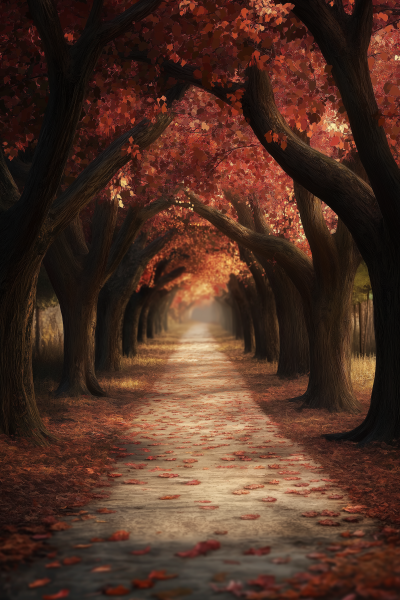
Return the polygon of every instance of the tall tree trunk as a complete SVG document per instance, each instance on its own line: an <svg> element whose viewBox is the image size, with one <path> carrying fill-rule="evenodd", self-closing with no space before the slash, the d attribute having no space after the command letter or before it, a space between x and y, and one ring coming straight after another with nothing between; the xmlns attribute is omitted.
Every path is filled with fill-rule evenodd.
<svg viewBox="0 0 400 600"><path fill-rule="evenodd" d="M261 360L272 358L268 348L267 331L267 318L266 314L262 309L260 300L254 281L253 282L249 276L245 284L241 281L238 282L242 295L246 297L252 322L252 330L254 333L254 358ZM250 341L248 341L249 346L247 352L252 352L252 345ZM249 338L251 341L251 329L249 332Z"/></svg>
<svg viewBox="0 0 400 600"><path fill-rule="evenodd" d="M97 294L90 294L88 299L83 292L76 302L68 302L69 298L64 298L61 307L64 331L64 359L62 376L56 394L60 396L75 396L91 394L95 396L106 396L98 382L94 368L95 335Z"/></svg>
<svg viewBox="0 0 400 600"><path fill-rule="evenodd" d="M0 432L7 435L15 435L31 438L37 445L45 445L53 437L43 424L36 404L34 389L32 369L32 355L33 347L32 340L33 318L36 294L36 288L42 256L38 255L25 262L25 270L15 274L2 289L0 295L0 339L1 343L0 362L0 383L1 395Z"/></svg>
<svg viewBox="0 0 400 600"><path fill-rule="evenodd" d="M139 292L134 292L131 297L127 305L125 312L123 324L123 353L125 356L132 357L136 356L138 352L138 330L141 311L147 295L148 285L142 286Z"/></svg>
<svg viewBox="0 0 400 600"><path fill-rule="evenodd" d="M371 258L368 269L374 295L373 300L376 348L376 367L375 378L372 390L370 408L364 421L352 431L337 434L327 435L328 440L349 440L364 445L374 441L390 443L400 438L400 370L398 365L400 353L400 320L399 316L400 296L400 272L398 266L400 262L400 249L397 250L397 254L393 253L393 248L382 245L382 255Z"/></svg>
<svg viewBox="0 0 400 600"><path fill-rule="evenodd" d="M39 358L41 353L41 333L40 318L41 310L38 306L35 309L35 352L37 357Z"/></svg>
<svg viewBox="0 0 400 600"><path fill-rule="evenodd" d="M277 318L279 325L279 357L277 375L281 378L296 378L302 375L308 374L310 369L309 346L308 334L305 322L301 298L296 288L284 271L277 264L273 265L270 261L258 257L265 270L274 294Z"/></svg>
<svg viewBox="0 0 400 600"><path fill-rule="evenodd" d="M147 327L148 315L150 308L149 303L144 303L144 304L140 313L138 329L138 336L137 338L139 343L147 343Z"/></svg>
<svg viewBox="0 0 400 600"><path fill-rule="evenodd" d="M103 287L99 295L96 334L96 368L101 371L121 370L122 338L123 319L126 307L133 292L139 283L142 274L147 264L161 249L170 238L168 234L156 239L145 247L145 237L141 235L131 247L122 260L118 268Z"/></svg>
<svg viewBox="0 0 400 600"><path fill-rule="evenodd" d="M244 353L252 352L254 347L253 342L254 332L250 309L246 296L240 288L236 275L231 275L228 285L234 299L237 310L237 314L241 324L241 331L244 342Z"/></svg>
<svg viewBox="0 0 400 600"><path fill-rule="evenodd" d="M105 277L106 265L116 221L118 206L116 198L112 203L97 203L92 222L92 242L89 248L85 240L82 226L79 216L57 237L47 252L43 261L50 280L59 301L63 320L64 338L64 348L63 369L60 383L55 393L58 396L76 396L83 395L106 396L105 392L101 387L96 377L94 360L95 346L95 332L98 296Z"/></svg>

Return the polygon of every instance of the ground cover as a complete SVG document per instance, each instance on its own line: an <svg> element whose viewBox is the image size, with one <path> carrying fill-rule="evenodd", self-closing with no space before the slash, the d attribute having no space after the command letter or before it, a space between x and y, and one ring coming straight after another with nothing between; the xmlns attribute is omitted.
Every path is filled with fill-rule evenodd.
<svg viewBox="0 0 400 600"><path fill-rule="evenodd" d="M186 326L177 326L171 331L140 347L140 355L132 359L123 359L123 370L99 379L109 395L103 398L83 396L68 398L54 398L50 392L56 388L62 365L60 348L53 346L45 348L41 358L35 360L34 371L38 406L47 428L58 438L58 442L46 447L37 447L27 440L0 435L1 488L0 507L0 567L9 568L35 554L39 555L44 552L44 542L56 531L61 530L64 526L59 516L63 509L70 508L79 512L90 500L108 497L107 490L97 490L100 479L120 455L116 441L129 426L127 422L133 418L142 398L150 391L162 372Z"/></svg>

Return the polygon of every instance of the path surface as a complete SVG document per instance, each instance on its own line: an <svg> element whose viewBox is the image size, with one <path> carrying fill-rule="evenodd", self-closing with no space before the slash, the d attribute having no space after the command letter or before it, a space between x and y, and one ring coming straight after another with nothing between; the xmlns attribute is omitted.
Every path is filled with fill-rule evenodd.
<svg viewBox="0 0 400 600"><path fill-rule="evenodd" d="M96 501L85 507L89 513L63 519L73 524L71 529L56 534L50 542L59 549L55 560L43 559L20 569L7 586L6 597L13 600L38 599L66 588L70 591L69 598L101 598L103 587L123 585L131 591L124 597L134 600L181 597L197 600L213 597L223 600L234 597L227 591L216 595L209 584L224 587L231 580L245 582L260 575L274 575L279 581L307 568L315 562L305 556L321 549L322 545L343 540L339 533L359 529L361 525L344 522L345 512L336 517L304 518L302 512L330 510L338 512L349 503L345 495L303 451L301 447L284 438L254 402L244 382L210 336L206 325L196 324L185 335L152 393L140 407L132 425L133 437L121 440L120 447L133 454L113 465L113 472L120 474L108 500ZM190 550L197 542L217 539L221 548L195 558L178 558L174 553ZM156 581L150 589L135 589L131 582L135 579L146 580L152 570L165 570L167 574L178 574L176 579ZM81 563L57 568L46 568L46 564L72 556L81 557ZM90 542L94 538L106 539L119 530L131 532L128 541ZM44 587L29 591L27 583L47 577L52 581ZM264 555L244 554L247 550L271 547L270 553ZM375 524L365 518L361 528L368 534ZM340 526L322 526L317 522L329 518ZM149 547L147 554L132 556L131 552ZM98 514L97 509L105 507L116 512L108 514ZM182 595L164 595L167 590L180 590ZM254 520L243 520L242 515L260 515ZM93 568L106 566L110 569L92 573ZM140 480L139 484L123 484L128 479ZM129 463L146 465L141 469L134 469ZM249 490L244 487L255 484L261 487ZM160 477L165 472L178 477ZM179 497L163 500L159 498L174 495ZM92 543L87 549L75 547ZM277 501L263 501L267 496ZM199 484L188 484L195 479Z"/></svg>

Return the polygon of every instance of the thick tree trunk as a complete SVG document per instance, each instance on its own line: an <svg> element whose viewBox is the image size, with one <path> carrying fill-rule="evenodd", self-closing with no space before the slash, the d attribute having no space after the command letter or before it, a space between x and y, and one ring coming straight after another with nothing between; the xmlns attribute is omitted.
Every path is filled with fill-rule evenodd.
<svg viewBox="0 0 400 600"><path fill-rule="evenodd" d="M148 315L150 308L149 304L145 303L143 306L140 314L138 330L138 338L137 338L139 343L147 343L147 327Z"/></svg>
<svg viewBox="0 0 400 600"><path fill-rule="evenodd" d="M234 299L237 310L237 314L241 324L241 330L242 338L244 341L244 353L248 353L253 351L254 347L253 341L254 335L253 322L251 316L250 308L246 296L240 286L236 276L232 275L231 274L228 286Z"/></svg>
<svg viewBox="0 0 400 600"><path fill-rule="evenodd" d="M308 334L305 322L301 298L296 288L284 271L277 265L272 265L269 261L261 260L268 277L275 299L276 312L279 325L279 357L277 375L281 378L295 378L309 373L310 367Z"/></svg>
<svg viewBox="0 0 400 600"><path fill-rule="evenodd" d="M252 329L254 333L254 358L261 360L267 360L271 358L271 354L269 351L267 333L267 315L262 309L260 299L254 282L247 280L246 285L242 282L239 281L239 285L242 295L246 297L252 322ZM248 340L248 350L245 349L245 352L252 352L252 344ZM249 337L251 341L251 332L249 332Z"/></svg>
<svg viewBox="0 0 400 600"><path fill-rule="evenodd" d="M136 356L138 352L138 330L141 311L147 295L148 286L142 286L139 292L134 292L131 297L127 305L125 312L123 326L123 353L125 356L132 357Z"/></svg>
<svg viewBox="0 0 400 600"><path fill-rule="evenodd" d="M38 255L31 260L25 262L25 271L17 274L7 284L2 286L0 297L0 339L1 343L0 362L0 381L1 397L0 432L4 434L30 438L38 445L46 445L49 439L54 438L43 424L36 404L34 389L32 369L32 333L37 281L42 257Z"/></svg>
<svg viewBox="0 0 400 600"><path fill-rule="evenodd" d="M75 396L91 394L97 396L105 396L106 394L98 383L94 368L95 330L97 294L88 299L81 296L70 303L65 297L60 305L63 317L64 337L64 359L62 377L55 395L62 396Z"/></svg>
<svg viewBox="0 0 400 600"><path fill-rule="evenodd" d="M167 234L156 239L145 247L145 236L138 238L122 260L118 268L103 287L99 295L96 334L96 368L102 371L111 370L119 371L121 367L122 351L122 338L123 320L126 307L133 292L136 288L146 265L162 248L171 236Z"/></svg>
<svg viewBox="0 0 400 600"><path fill-rule="evenodd" d="M333 434L325 437L332 440L349 440L363 445L373 442L383 442L390 443L400 438L400 371L399 367L400 345L400 272L398 266L400 262L400 250L397 248L397 254L393 252L393 248L387 248L383 245L381 256L376 255L367 263L373 292L373 300L376 347L376 369L369 411L364 421L352 431L339 434Z"/></svg>

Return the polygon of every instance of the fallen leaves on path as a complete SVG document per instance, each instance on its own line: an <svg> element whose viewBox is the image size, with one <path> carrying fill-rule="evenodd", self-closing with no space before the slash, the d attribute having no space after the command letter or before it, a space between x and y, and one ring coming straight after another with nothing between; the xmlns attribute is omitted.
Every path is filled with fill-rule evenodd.
<svg viewBox="0 0 400 600"><path fill-rule="evenodd" d="M251 490L263 488L266 487L262 484L248 484L250 485L245 485L244 488L246 490Z"/></svg>
<svg viewBox="0 0 400 600"><path fill-rule="evenodd" d="M115 510L111 510L107 508L101 508L96 510L96 512L100 514L109 514L117 512Z"/></svg>
<svg viewBox="0 0 400 600"><path fill-rule="evenodd" d="M206 555L208 552L213 551L220 549L220 542L216 540L211 540L199 542L190 550L176 553L175 556L178 556L182 558L193 558L202 555ZM208 506L203 508L209 508Z"/></svg>
<svg viewBox="0 0 400 600"><path fill-rule="evenodd" d="M318 524L324 526L331 526L333 527L340 526L340 522L336 522L331 519L326 519L324 520L318 521Z"/></svg>
<svg viewBox="0 0 400 600"><path fill-rule="evenodd" d="M198 508L205 510L214 510L219 508L219 505L211 505L209 506L201 506Z"/></svg>
<svg viewBox="0 0 400 600"><path fill-rule="evenodd" d="M268 496L261 499L264 502L273 503L271 502L276 502L277 500L277 499L273 497Z"/></svg>
<svg viewBox="0 0 400 600"><path fill-rule="evenodd" d="M91 569L91 572L96 573L100 573L107 572L111 571L111 566L109 565L100 565L102 566L98 566Z"/></svg>
<svg viewBox="0 0 400 600"><path fill-rule="evenodd" d="M195 479L190 481L189 481L184 484L186 485L199 485L201 482L199 480Z"/></svg>
<svg viewBox="0 0 400 600"><path fill-rule="evenodd" d="M243 489L239 490L237 490L232 492L232 494L239 495L243 495L250 494L250 491Z"/></svg>
<svg viewBox="0 0 400 600"><path fill-rule="evenodd" d="M62 563L67 566L72 565L74 565L79 563L82 561L81 557L73 556L69 557L67 557L62 560Z"/></svg>
<svg viewBox="0 0 400 600"><path fill-rule="evenodd" d="M245 514L240 516L240 519L245 520L255 520L261 517L260 516L259 514Z"/></svg>

